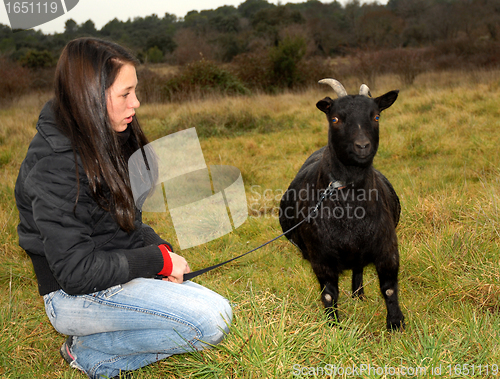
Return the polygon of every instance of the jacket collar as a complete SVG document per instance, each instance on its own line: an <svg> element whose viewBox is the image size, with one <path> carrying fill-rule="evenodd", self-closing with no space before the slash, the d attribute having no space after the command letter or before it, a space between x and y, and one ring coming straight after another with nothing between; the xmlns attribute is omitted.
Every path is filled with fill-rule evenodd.
<svg viewBox="0 0 500 379"><path fill-rule="evenodd" d="M45 104L40 114L36 127L41 136L45 139L52 149L56 153L68 151L72 150L71 141L65 136L62 133L58 127L56 121L52 105L52 100Z"/></svg>

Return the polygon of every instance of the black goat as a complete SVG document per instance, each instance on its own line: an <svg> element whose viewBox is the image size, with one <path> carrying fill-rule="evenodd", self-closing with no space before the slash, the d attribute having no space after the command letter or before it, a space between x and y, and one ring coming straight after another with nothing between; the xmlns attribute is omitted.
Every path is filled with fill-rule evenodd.
<svg viewBox="0 0 500 379"><path fill-rule="evenodd" d="M379 144L379 124L380 112L391 106L397 98L399 91L392 91L373 99L367 86L362 84L359 95L348 95L343 86L335 79L323 79L320 83L328 84L334 89L339 98L335 100L327 97L315 105L326 114L329 124L328 145L313 153L305 162L283 196L280 205L280 223L284 232L308 216L329 184L336 183L339 188L323 201L317 211L309 220L287 234L288 239L300 249L305 259L309 260L320 284L322 301L330 318L337 323L339 319L337 307L339 274L345 270L352 270L352 295L363 298L363 267L374 262L379 277L380 287L387 309L387 326L388 330L404 328L404 317L398 304L398 278L399 262L398 243L395 230L400 216L400 205L398 197L389 181L378 171L373 168L372 163Z"/></svg>

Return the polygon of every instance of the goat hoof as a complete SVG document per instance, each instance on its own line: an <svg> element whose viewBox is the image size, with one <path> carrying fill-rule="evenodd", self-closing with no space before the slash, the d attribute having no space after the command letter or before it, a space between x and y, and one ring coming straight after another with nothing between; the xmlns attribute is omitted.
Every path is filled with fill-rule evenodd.
<svg viewBox="0 0 500 379"><path fill-rule="evenodd" d="M340 322L336 318L332 317L329 317L328 320L328 326L332 328L341 329L342 329Z"/></svg>
<svg viewBox="0 0 500 379"><path fill-rule="evenodd" d="M405 328L404 316L399 319L393 321L387 320L387 327L388 331L393 332L399 331L403 331Z"/></svg>
<svg viewBox="0 0 500 379"><path fill-rule="evenodd" d="M328 322L328 326L332 328L334 328L340 330L342 329L341 325L337 321L329 320Z"/></svg>
<svg viewBox="0 0 500 379"><path fill-rule="evenodd" d="M366 298L364 293L362 292L357 291L352 294L352 298L361 300L365 300Z"/></svg>
<svg viewBox="0 0 500 379"><path fill-rule="evenodd" d="M325 308L325 313L327 317L328 321L328 325L331 327L335 327L340 328L340 324L339 317L336 311L330 308Z"/></svg>

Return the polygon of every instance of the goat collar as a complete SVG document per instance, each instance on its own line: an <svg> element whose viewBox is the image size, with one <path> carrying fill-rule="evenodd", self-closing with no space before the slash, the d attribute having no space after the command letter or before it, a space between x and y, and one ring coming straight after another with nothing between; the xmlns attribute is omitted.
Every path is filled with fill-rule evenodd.
<svg viewBox="0 0 500 379"><path fill-rule="evenodd" d="M330 191L345 189L347 186L348 185L338 180L331 182L330 183L326 190L327 192L330 188Z"/></svg>
<svg viewBox="0 0 500 379"><path fill-rule="evenodd" d="M332 196L335 191L343 189L347 187L343 182L336 180L332 180L329 184L328 186L323 193L316 205L311 211L310 215L306 218L307 222L310 222L311 217L315 216L317 213L323 201L328 197Z"/></svg>

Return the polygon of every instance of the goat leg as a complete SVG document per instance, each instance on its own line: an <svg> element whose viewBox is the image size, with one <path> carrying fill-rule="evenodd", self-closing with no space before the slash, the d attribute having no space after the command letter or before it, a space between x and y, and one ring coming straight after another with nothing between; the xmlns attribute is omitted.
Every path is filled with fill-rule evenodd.
<svg viewBox="0 0 500 379"><path fill-rule="evenodd" d="M378 274L380 285L380 289L385 301L387 310L387 319L386 323L388 331L399 330L403 330L405 326L404 317L400 308L398 298L398 263L394 264L394 260L391 260L391 263L387 264L389 262L383 262L386 264L376 264L376 269Z"/></svg>
<svg viewBox="0 0 500 379"><path fill-rule="evenodd" d="M356 297L360 299L364 299L363 278L363 268L355 268L357 269L353 269L352 276L352 297L354 298Z"/></svg>
<svg viewBox="0 0 500 379"><path fill-rule="evenodd" d="M321 295L321 299L325 307L325 313L329 319L332 326L339 324L339 317L337 305L339 293L338 286L338 275L337 277L331 278L327 281L320 280L320 285L322 290Z"/></svg>

